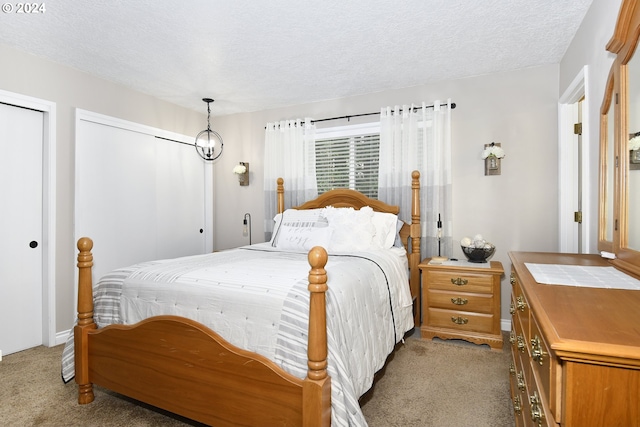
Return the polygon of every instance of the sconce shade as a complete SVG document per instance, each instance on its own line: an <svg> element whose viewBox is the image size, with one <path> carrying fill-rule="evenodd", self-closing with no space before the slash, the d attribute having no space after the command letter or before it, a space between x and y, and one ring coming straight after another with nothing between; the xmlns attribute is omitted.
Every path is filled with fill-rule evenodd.
<svg viewBox="0 0 640 427"><path fill-rule="evenodd" d="M196 137L194 146L199 155L206 161L212 161L218 158L222 154L223 148L223 141L220 134L210 129L210 103L214 101L212 98L203 98L203 101L207 103L207 109L208 113L207 122L207 128L199 133Z"/></svg>

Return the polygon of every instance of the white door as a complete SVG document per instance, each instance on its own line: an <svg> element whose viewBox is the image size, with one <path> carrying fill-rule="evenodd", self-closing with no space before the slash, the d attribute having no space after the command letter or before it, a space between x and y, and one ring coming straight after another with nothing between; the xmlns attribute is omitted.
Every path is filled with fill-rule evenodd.
<svg viewBox="0 0 640 427"><path fill-rule="evenodd" d="M43 289L42 266L42 199L42 158L44 113L4 104L0 104L0 200L2 204L0 211L0 308L0 349L3 354L9 354L42 344L42 299Z"/></svg>

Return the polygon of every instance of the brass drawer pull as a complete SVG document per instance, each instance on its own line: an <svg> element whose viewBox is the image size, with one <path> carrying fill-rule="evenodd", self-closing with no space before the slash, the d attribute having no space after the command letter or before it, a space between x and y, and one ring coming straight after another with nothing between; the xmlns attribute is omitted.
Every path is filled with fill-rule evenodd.
<svg viewBox="0 0 640 427"><path fill-rule="evenodd" d="M541 406L541 401L536 390L533 395L529 397L531 405L530 408L531 416L531 420L539 426L541 427L544 419L544 415Z"/></svg>
<svg viewBox="0 0 640 427"><path fill-rule="evenodd" d="M468 303L468 301L467 299L458 297L459 298L451 298L451 302L456 305L464 305Z"/></svg>
<svg viewBox="0 0 640 427"><path fill-rule="evenodd" d="M510 275L510 283L512 286L515 285L516 281L516 278L514 273L512 272Z"/></svg>
<svg viewBox="0 0 640 427"><path fill-rule="evenodd" d="M467 324L469 319L458 316L459 317L451 317L452 322L457 324L460 325Z"/></svg>
<svg viewBox="0 0 640 427"><path fill-rule="evenodd" d="M509 340L510 343L513 344L516 342L516 334L514 330L510 331Z"/></svg>
<svg viewBox="0 0 640 427"><path fill-rule="evenodd" d="M543 350L540 338L536 335L535 337L531 339L531 357L533 360L538 362L538 364L542 366L544 363L544 358L549 355Z"/></svg>
<svg viewBox="0 0 640 427"><path fill-rule="evenodd" d="M458 286L463 286L467 284L469 280L458 277L459 278L451 278L451 283Z"/></svg>
<svg viewBox="0 0 640 427"><path fill-rule="evenodd" d="M511 361L509 371L511 375L515 375L516 374L516 370L515 365L513 361Z"/></svg>
<svg viewBox="0 0 640 427"><path fill-rule="evenodd" d="M509 311L512 316L516 313L516 309L513 303L512 304L511 302Z"/></svg>
<svg viewBox="0 0 640 427"><path fill-rule="evenodd" d="M520 352L524 352L526 348L525 340L523 335L518 335L517 338L517 347Z"/></svg>
<svg viewBox="0 0 640 427"><path fill-rule="evenodd" d="M518 296L516 299L516 305L518 310L523 311L526 309L527 305L525 301L523 296Z"/></svg>
<svg viewBox="0 0 640 427"><path fill-rule="evenodd" d="M514 412L518 415L520 415L522 411L522 403L521 399L519 395L517 395L513 397L513 404Z"/></svg>
<svg viewBox="0 0 640 427"><path fill-rule="evenodd" d="M520 371L522 372L517 373L517 386L520 391L523 392L525 391L525 386L526 388L524 377L524 372Z"/></svg>

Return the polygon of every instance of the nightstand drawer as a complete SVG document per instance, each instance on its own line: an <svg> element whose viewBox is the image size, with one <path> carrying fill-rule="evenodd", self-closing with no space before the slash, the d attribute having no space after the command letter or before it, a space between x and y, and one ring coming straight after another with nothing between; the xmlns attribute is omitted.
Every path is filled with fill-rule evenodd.
<svg viewBox="0 0 640 427"><path fill-rule="evenodd" d="M487 333L494 333L493 327L494 323L494 317L493 315L461 311L457 311L434 308L429 308L427 315L429 326L445 328L454 330L469 331Z"/></svg>
<svg viewBox="0 0 640 427"><path fill-rule="evenodd" d="M473 293L482 293L491 294L493 290L493 276L489 274L475 274L463 272L447 271L428 271L426 283L429 289L437 289L451 291Z"/></svg>
<svg viewBox="0 0 640 427"><path fill-rule="evenodd" d="M461 292L451 292L436 290L428 290L427 295L429 307L440 308L452 310L457 310L470 311L489 314L493 313L494 305L494 299L492 294L472 294Z"/></svg>

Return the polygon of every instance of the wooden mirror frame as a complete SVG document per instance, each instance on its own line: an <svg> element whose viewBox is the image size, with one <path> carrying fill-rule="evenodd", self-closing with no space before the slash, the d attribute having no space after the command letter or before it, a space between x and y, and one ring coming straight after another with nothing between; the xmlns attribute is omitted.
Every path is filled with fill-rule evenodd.
<svg viewBox="0 0 640 427"><path fill-rule="evenodd" d="M616 259L612 261L615 266L633 275L640 277L640 251L628 248L629 215L628 210L628 198L629 154L627 146L629 132L628 125L628 86L627 65L636 50L640 36L640 5L638 0L623 0L620 9L614 33L606 48L616 55L609 78L601 111L600 174L600 215L605 215L606 187L606 153L601 152L607 141L607 129L601 127L608 122L605 116L609 111L610 102L615 102L614 111L614 163L613 226L613 242L601 240L607 231L603 228L599 228L599 250L608 250L616 254ZM599 227L605 227L607 218L599 218Z"/></svg>
<svg viewBox="0 0 640 427"><path fill-rule="evenodd" d="M600 159L599 182L598 251L614 252L614 235L615 214L614 207L616 204L614 187L615 180L615 119L617 115L615 107L620 104L614 101L615 65L611 68L605 89L604 97L600 111ZM610 131L610 124L614 125L613 135ZM613 153L610 159L609 153L610 148Z"/></svg>

